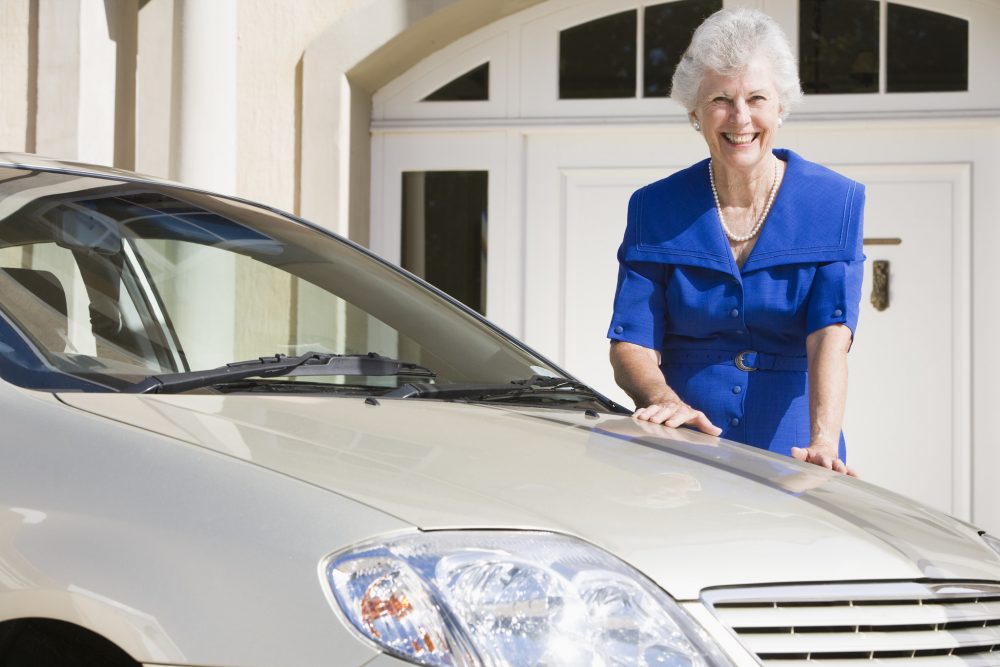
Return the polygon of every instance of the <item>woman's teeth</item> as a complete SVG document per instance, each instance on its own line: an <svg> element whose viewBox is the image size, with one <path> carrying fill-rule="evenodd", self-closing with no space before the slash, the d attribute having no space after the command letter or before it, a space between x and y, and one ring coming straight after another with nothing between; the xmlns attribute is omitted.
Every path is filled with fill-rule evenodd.
<svg viewBox="0 0 1000 667"><path fill-rule="evenodd" d="M739 145L742 144L747 144L753 141L757 135L756 133L742 134L738 134L724 133L724 137L731 143Z"/></svg>

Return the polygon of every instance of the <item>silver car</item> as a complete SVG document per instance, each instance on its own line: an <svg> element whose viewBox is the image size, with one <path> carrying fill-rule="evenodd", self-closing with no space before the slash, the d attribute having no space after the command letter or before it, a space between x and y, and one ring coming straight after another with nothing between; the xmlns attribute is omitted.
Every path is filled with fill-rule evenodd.
<svg viewBox="0 0 1000 667"><path fill-rule="evenodd" d="M6 154L0 160L0 664L7 666L196 665L207 667L449 666L726 667L735 665L935 667L1000 664L1000 543L972 527L860 481L717 438L636 422L629 413L445 295L349 242L293 217L261 206L119 171Z"/></svg>

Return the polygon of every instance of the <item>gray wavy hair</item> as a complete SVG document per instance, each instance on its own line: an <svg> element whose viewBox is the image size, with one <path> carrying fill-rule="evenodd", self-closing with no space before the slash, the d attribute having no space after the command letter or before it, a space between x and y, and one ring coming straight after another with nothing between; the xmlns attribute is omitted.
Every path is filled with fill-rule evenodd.
<svg viewBox="0 0 1000 667"><path fill-rule="evenodd" d="M746 8L721 9L707 18L695 31L691 41L673 75L671 97L690 112L697 106L699 87L706 72L711 70L727 76L738 73L760 52L770 60L781 107L781 118L786 117L790 108L802 99L797 63L786 36L778 24L768 15L758 10Z"/></svg>

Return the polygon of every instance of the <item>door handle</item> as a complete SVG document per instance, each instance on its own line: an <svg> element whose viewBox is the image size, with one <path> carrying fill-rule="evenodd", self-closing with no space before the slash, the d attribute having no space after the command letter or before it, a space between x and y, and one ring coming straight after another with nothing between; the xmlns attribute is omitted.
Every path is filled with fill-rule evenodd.
<svg viewBox="0 0 1000 667"><path fill-rule="evenodd" d="M870 299L873 306L877 311L885 311L889 306L889 285L890 269L888 260L875 260L873 263L873 275L872 290Z"/></svg>

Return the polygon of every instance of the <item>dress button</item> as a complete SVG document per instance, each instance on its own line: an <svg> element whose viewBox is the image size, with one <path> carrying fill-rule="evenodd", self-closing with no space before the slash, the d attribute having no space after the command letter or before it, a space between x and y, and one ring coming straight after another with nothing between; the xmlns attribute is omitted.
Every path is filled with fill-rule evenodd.
<svg viewBox="0 0 1000 667"><path fill-rule="evenodd" d="M615 327L614 328L614 333L619 334L623 333L624 329L622 326L617 326Z"/></svg>
<svg viewBox="0 0 1000 667"><path fill-rule="evenodd" d="M742 391L742 387L738 385L732 387L732 392L735 394L740 394Z"/></svg>
<svg viewBox="0 0 1000 667"><path fill-rule="evenodd" d="M740 418L734 417L730 420L730 424L735 427L735 426L739 426L740 422Z"/></svg>
<svg viewBox="0 0 1000 667"><path fill-rule="evenodd" d="M843 315L843 311L840 309L836 309L833 314L834 314L835 317L840 317Z"/></svg>
<svg viewBox="0 0 1000 667"><path fill-rule="evenodd" d="M730 317L735 318L739 317L740 313L741 312L737 309L735 308L730 311Z"/></svg>

